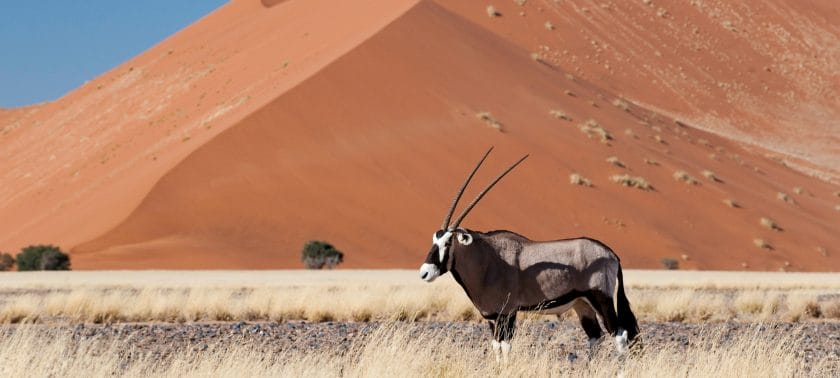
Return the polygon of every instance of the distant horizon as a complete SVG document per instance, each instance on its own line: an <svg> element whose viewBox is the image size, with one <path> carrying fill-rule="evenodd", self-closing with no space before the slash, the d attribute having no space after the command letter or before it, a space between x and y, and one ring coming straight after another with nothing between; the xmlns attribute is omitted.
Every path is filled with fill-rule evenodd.
<svg viewBox="0 0 840 378"><path fill-rule="evenodd" d="M79 3L49 0L44 2L4 4L0 13L0 46L4 46L4 58L0 60L0 108L16 108L55 100L159 43L171 35L210 13L228 1L221 0L172 2L163 0L151 0L137 3L94 0Z"/></svg>

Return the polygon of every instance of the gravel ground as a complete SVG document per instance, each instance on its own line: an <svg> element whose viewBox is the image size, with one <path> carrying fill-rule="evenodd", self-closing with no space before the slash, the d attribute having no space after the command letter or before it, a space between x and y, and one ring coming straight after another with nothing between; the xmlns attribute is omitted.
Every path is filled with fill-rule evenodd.
<svg viewBox="0 0 840 378"><path fill-rule="evenodd" d="M338 354L346 353L354 342L365 342L366 337L384 325L404 328L412 333L434 335L480 348L489 353L489 330L485 324L473 322L436 322L430 321L385 323L323 322L289 321L280 323L269 322L249 323L198 323L178 324L166 323L47 325L41 324L33 326L48 337L71 335L72 339L80 343L95 340L105 347L115 342L128 344L130 353L150 353L157 357L165 357L172 352L189 350L198 352L237 345L249 345L265 353L302 352L332 350ZM754 332L766 333L768 337L781 337L798 331L805 347L796 352L808 361L827 358L840 360L840 322L777 323L760 325L734 322L697 324L679 323L645 323L641 325L644 345L683 349L694 343L704 343L703 335L717 335L719 341L715 345L724 344L738 335ZM557 353L558 357L573 360L587 355L586 337L575 321L543 321L520 322L513 348L535 347L549 348ZM15 326L9 326L1 332L11 333Z"/></svg>

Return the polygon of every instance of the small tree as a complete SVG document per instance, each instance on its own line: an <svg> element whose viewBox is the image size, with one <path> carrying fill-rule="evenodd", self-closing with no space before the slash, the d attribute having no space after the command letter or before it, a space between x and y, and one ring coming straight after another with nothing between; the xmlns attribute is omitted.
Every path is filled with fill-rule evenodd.
<svg viewBox="0 0 840 378"><path fill-rule="evenodd" d="M309 241L304 246L302 254L302 261L307 269L321 269L325 267L331 269L343 262L343 253L336 249L329 243L322 241Z"/></svg>
<svg viewBox="0 0 840 378"><path fill-rule="evenodd" d="M679 263L677 260L670 258L662 258L660 261L664 268L668 270L675 270L679 268Z"/></svg>
<svg viewBox="0 0 840 378"><path fill-rule="evenodd" d="M0 253L0 271L6 271L10 270L14 267L15 263L15 260L10 254L6 253Z"/></svg>
<svg viewBox="0 0 840 378"><path fill-rule="evenodd" d="M16 258L18 271L49 270L70 270L70 263L69 256L60 250L60 248L52 245L34 245L23 248Z"/></svg>

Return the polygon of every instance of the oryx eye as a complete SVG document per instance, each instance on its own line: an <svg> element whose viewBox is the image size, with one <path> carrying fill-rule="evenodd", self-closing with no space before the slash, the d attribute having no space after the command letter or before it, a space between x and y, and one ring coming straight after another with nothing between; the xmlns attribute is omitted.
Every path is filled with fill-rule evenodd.
<svg viewBox="0 0 840 378"><path fill-rule="evenodd" d="M445 233L445 231L443 230L437 230L434 235L436 239L439 239L443 237Z"/></svg>

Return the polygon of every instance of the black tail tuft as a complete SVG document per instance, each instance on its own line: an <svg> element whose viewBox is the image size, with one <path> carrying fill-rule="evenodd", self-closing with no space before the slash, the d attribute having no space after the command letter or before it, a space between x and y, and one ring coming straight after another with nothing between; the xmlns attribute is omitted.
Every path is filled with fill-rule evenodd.
<svg viewBox="0 0 840 378"><path fill-rule="evenodd" d="M628 341L633 341L639 333L639 328L637 320L630 307L630 304L625 294L623 280L623 275L621 267L619 265L617 277L618 279L617 302L617 311L618 323L621 328L627 331L628 335Z"/></svg>

